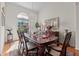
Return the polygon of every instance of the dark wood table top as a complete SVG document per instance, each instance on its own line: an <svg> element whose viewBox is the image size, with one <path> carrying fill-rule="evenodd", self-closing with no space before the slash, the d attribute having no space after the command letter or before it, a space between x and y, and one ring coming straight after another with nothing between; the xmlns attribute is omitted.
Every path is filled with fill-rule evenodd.
<svg viewBox="0 0 79 59"><path fill-rule="evenodd" d="M41 44L39 45L46 44L50 44L51 43L59 37L53 36L49 38L43 39L40 37L39 37L36 39L35 40L32 36L31 38L28 34L25 34L25 35L29 40L30 41L36 44Z"/></svg>

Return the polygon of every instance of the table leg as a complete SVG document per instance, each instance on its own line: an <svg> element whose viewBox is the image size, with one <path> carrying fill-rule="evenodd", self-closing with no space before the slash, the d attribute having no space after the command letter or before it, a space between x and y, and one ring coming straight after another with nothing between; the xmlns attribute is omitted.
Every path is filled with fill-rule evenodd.
<svg viewBox="0 0 79 59"><path fill-rule="evenodd" d="M43 45L39 45L38 50L38 56L44 56L45 48Z"/></svg>

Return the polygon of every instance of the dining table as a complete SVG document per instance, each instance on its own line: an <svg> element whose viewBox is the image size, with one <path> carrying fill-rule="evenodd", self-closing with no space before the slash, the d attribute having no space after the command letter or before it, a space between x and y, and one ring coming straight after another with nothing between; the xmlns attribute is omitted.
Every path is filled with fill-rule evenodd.
<svg viewBox="0 0 79 59"><path fill-rule="evenodd" d="M25 37L27 37L29 41L30 41L36 44L43 45L48 45L52 43L57 39L59 38L53 35L51 36L53 37L46 38L46 36L45 35L41 35L36 38L38 39L36 39L32 36L28 35L30 34L24 33Z"/></svg>
<svg viewBox="0 0 79 59"><path fill-rule="evenodd" d="M53 34L52 37L48 38L45 35L40 35L37 37L37 39L34 38L33 36L31 36L29 34L26 33L24 33L25 37L27 37L29 41L31 42L38 45L37 46L39 50L38 50L39 55L44 55L44 52L43 51L45 51L45 48L48 48L48 45L52 44L58 37L55 36ZM43 53L42 52L43 52Z"/></svg>

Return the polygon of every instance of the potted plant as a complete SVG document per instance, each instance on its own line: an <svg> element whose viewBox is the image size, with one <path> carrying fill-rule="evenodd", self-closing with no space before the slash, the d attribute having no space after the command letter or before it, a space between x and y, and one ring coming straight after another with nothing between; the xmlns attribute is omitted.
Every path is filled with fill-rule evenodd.
<svg viewBox="0 0 79 59"><path fill-rule="evenodd" d="M37 21L35 25L36 28L40 27L39 23Z"/></svg>

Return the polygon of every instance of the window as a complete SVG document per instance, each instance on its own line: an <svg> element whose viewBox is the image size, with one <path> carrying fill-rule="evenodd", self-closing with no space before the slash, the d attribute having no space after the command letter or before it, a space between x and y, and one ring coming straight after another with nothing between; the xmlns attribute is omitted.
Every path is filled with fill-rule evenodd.
<svg viewBox="0 0 79 59"><path fill-rule="evenodd" d="M21 14L20 12L17 16L18 20L17 26L18 24L18 30L23 31L27 33L29 32L29 17L27 15L27 13L26 15L23 11Z"/></svg>

